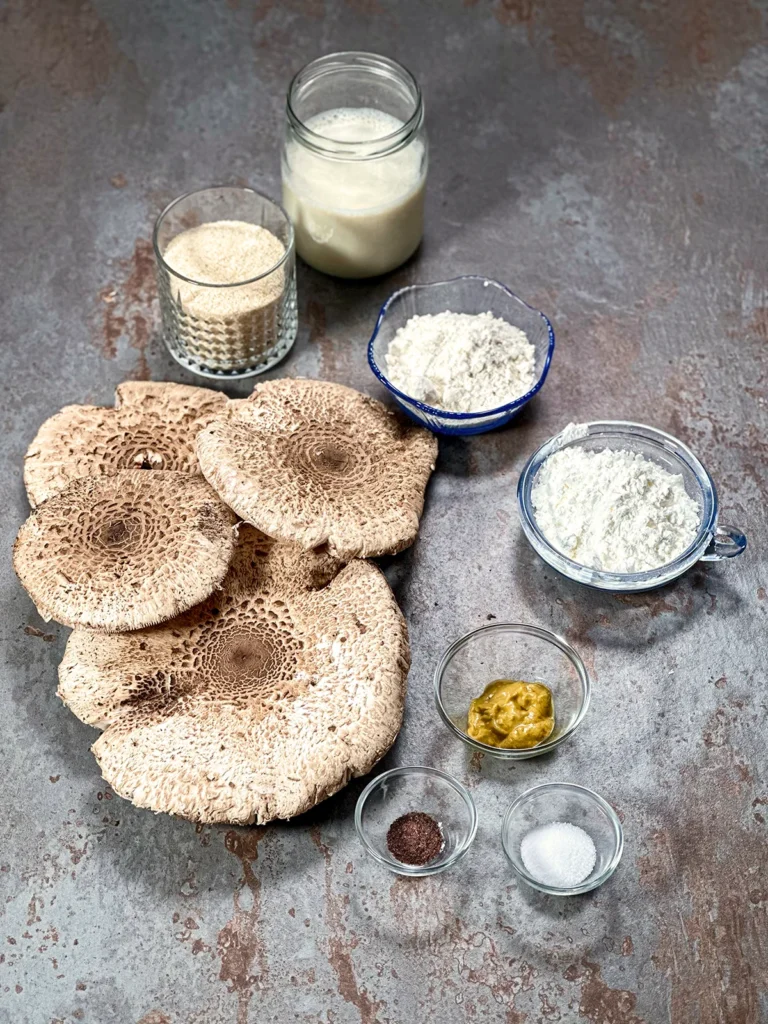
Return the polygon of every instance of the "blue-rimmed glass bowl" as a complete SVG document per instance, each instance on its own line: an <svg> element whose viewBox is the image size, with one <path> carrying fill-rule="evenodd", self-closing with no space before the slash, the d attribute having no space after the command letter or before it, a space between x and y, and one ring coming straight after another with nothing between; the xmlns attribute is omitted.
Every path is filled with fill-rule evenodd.
<svg viewBox="0 0 768 1024"><path fill-rule="evenodd" d="M395 292L382 307L368 347L368 360L372 371L398 402L407 414L436 433L446 435L470 435L487 431L507 423L542 388L549 369L555 345L555 335L549 319L542 313L529 305L498 281L475 275L466 275L455 279L428 284L407 286ZM528 392L512 402L491 410L467 413L446 411L423 403L397 389L386 375L386 353L397 331L414 315L438 314L446 311L468 314L491 313L524 331L536 351L535 364L536 381Z"/></svg>
<svg viewBox="0 0 768 1024"><path fill-rule="evenodd" d="M544 561L568 578L598 589L627 593L649 590L665 585L685 572L698 561L717 561L739 555L745 550L747 542L742 530L718 524L718 501L714 483L708 472L690 449L671 435L645 425L622 421L602 421L581 425L579 431L568 430L551 438L534 453L523 468L518 485L518 508L523 530L530 543ZM537 474L546 459L556 451L576 446L593 451L608 449L636 452L673 474L681 476L687 493L697 502L700 512L700 525L695 539L676 559L655 569L634 573L607 572L575 562L551 545L537 525L531 494Z"/></svg>

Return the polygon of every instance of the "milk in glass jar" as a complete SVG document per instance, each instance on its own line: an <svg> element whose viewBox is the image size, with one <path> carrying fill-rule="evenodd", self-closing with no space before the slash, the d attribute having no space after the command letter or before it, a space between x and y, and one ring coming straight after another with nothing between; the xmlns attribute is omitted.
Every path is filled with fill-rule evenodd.
<svg viewBox="0 0 768 1024"><path fill-rule="evenodd" d="M282 157L283 203L294 225L297 252L308 264L325 273L344 278L364 278L386 273L406 261L418 247L422 236L424 198L427 169L427 142L421 93L415 78L400 64L382 56L360 52L345 52L322 57L305 66L294 78L288 92L285 142Z"/></svg>

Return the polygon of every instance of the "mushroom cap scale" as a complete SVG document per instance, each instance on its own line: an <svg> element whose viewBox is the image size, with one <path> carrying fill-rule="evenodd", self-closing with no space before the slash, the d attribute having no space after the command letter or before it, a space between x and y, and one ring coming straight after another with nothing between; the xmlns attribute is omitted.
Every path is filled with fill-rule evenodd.
<svg viewBox="0 0 768 1024"><path fill-rule="evenodd" d="M285 378L257 385L249 400L228 407L198 434L197 449L201 470L224 501L244 519L268 535L310 548L326 545L333 554L345 560L397 553L410 545L416 536L423 507L425 489L437 457L437 439L428 431L402 419L379 402L343 385L311 380Z"/></svg>
<svg viewBox="0 0 768 1024"><path fill-rule="evenodd" d="M236 518L202 477L180 472L155 474L133 469L107 477L82 477L35 509L18 533L13 552L14 569L45 620L52 618L66 625L113 631L137 629L172 618L208 597L224 578L234 549Z"/></svg>
<svg viewBox="0 0 768 1024"><path fill-rule="evenodd" d="M353 777L367 773L392 745L401 724L409 656L406 626L385 578L375 566L358 560L342 569L329 556L270 541L246 525L223 589L197 608L162 626L123 635L106 635L78 629L71 635L60 670L59 695L78 717L105 730L93 748L106 780L118 793L138 805L203 822L259 823L300 814L343 787Z"/></svg>
<svg viewBox="0 0 768 1024"><path fill-rule="evenodd" d="M85 476L111 475L125 469L143 469L200 472L195 451L195 438L198 430L224 409L229 401L225 395L210 389L167 382L126 382L116 388L114 409L85 405L68 405L44 422L27 451L24 464L24 480L30 503L33 507L62 490L73 480Z"/></svg>

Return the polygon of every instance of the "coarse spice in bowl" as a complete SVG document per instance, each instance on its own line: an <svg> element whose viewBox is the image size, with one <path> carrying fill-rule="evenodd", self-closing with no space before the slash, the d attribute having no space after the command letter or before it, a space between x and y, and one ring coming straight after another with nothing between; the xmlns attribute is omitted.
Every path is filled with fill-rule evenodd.
<svg viewBox="0 0 768 1024"><path fill-rule="evenodd" d="M685 572L698 561L717 561L739 555L745 550L747 541L741 530L718 523L718 498L712 478L692 451L676 438L652 427L624 421L599 421L570 427L551 438L532 455L522 470L518 485L518 508L523 530L529 542L544 561L566 577L598 589L625 593L649 590L665 585ZM664 564L637 572L616 572L578 562L559 549L544 532L536 514L537 479L548 459L574 449L589 453L620 452L645 460L662 470L664 480L671 474L697 509L698 523L691 531L691 540L679 554ZM591 529L598 522L606 522L606 529L622 529L621 518L628 513L627 505L638 498L632 487L628 486L607 512L586 515ZM571 489L562 495L562 502L568 502L575 491Z"/></svg>
<svg viewBox="0 0 768 1024"><path fill-rule="evenodd" d="M508 809L503 820L501 837L503 848L515 873L531 887L550 895L569 896L588 892L603 884L614 872L620 861L623 849L623 830L619 818L608 802L591 790L571 783L548 783L531 788L516 799ZM556 874L575 867L574 862L583 856L578 835L569 836L565 830L560 830L564 835L547 837L547 843L539 843L539 865L532 864L523 843L535 837L536 832L554 824L574 826L588 835L594 846L591 870L579 882L571 885L553 885L532 874L530 867L544 867L547 874ZM549 855L551 862L548 866L541 853Z"/></svg>
<svg viewBox="0 0 768 1024"><path fill-rule="evenodd" d="M500 282L477 275L467 275L453 279L434 283L408 286L397 291L383 304L368 346L368 362L373 373L409 416L438 434L463 436L485 432L506 424L540 391L547 377L555 346L555 337L552 325L544 314L525 302ZM525 393L495 408L468 412L459 412L438 408L407 394L393 384L387 371L387 354L394 337L413 317L434 316L447 312L473 315L489 313L524 332L535 351L532 383Z"/></svg>
<svg viewBox="0 0 768 1024"><path fill-rule="evenodd" d="M395 873L413 877L437 874L456 864L467 852L474 839L478 821L474 801L465 787L449 774L427 766L404 766L384 772L369 783L358 798L355 814L355 826L364 848L373 859ZM439 841L434 827L435 823L439 827Z"/></svg>
<svg viewBox="0 0 768 1024"><path fill-rule="evenodd" d="M444 847L443 833L439 822L430 815L420 811L412 811L404 814L394 820L387 831L387 848L394 858L402 863L415 866L422 866L434 861Z"/></svg>
<svg viewBox="0 0 768 1024"><path fill-rule="evenodd" d="M436 704L439 715L453 734L470 747L494 757L509 760L523 760L549 753L571 736L586 715L590 700L590 678L581 657L563 638L541 627L521 623L495 622L469 632L449 646L436 668L434 679ZM515 748L498 747L475 739L468 732L468 715L471 702L480 696L488 685L496 680L515 680L543 684L551 691L554 714L554 728L546 740L534 746Z"/></svg>

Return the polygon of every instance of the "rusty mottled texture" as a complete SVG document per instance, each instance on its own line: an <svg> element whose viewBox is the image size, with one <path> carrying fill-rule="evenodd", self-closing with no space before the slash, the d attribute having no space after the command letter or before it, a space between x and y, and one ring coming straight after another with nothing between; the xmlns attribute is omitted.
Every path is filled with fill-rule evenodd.
<svg viewBox="0 0 768 1024"><path fill-rule="evenodd" d="M365 344L381 302L402 283L475 271L495 275L552 316L559 340L549 383L516 424L497 434L444 442L419 541L385 567L409 620L414 654L405 728L386 764L427 762L455 773L472 787L481 815L474 850L454 872L421 882L397 879L364 860L351 821L361 781L305 819L263 830L201 828L134 809L105 788L88 748L95 739L53 696L66 630L42 622L2 561L2 815L0 819L0 1020L21 1024L260 1024L291 1021L330 1024L549 1024L754 1024L768 1020L766 701L768 374L768 235L764 196L768 161L768 43L765 0L229 0L165 3L155 0L6 0L0 9L0 146L2 286L2 532L5 552L26 512L21 476L22 455L41 421L67 402L110 403L114 385L130 377L193 381L173 363L158 340L150 234L157 211L181 191L217 182L247 182L276 195L283 96L292 72L322 51L366 47L399 57L416 72L425 90L432 146L427 236L418 257L388 279L344 284L300 268L301 333L292 356L272 374L318 375L379 394L365 362ZM635 598L600 596L559 578L534 556L518 529L514 485L527 454L567 420L633 418L670 430L695 447L719 483L724 518L747 528L751 547L739 563L697 567L673 587ZM448 641L493 616L539 623L564 633L584 655L594 678L593 706L576 738L547 759L509 766L471 755L451 739L434 712L430 674ZM537 781L577 780L606 794L625 820L624 862L609 885L589 896L562 903L516 885L499 847L500 817L513 796Z"/></svg>

